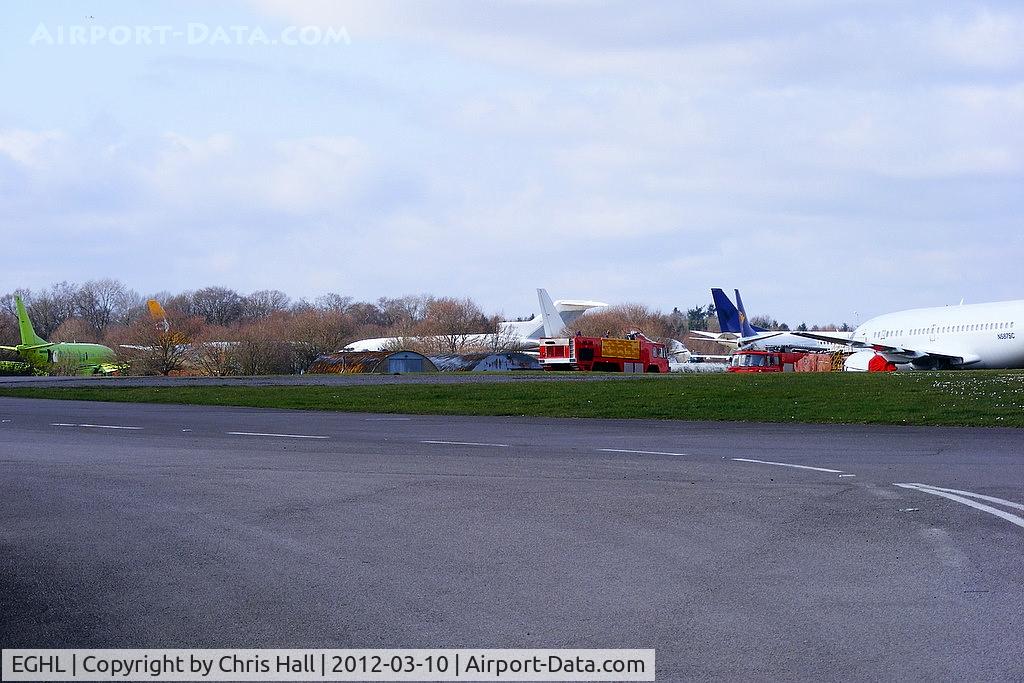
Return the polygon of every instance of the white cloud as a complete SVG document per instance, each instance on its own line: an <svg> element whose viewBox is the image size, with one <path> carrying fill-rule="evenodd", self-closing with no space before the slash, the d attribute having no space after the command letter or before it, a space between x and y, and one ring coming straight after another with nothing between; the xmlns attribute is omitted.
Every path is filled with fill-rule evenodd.
<svg viewBox="0 0 1024 683"><path fill-rule="evenodd" d="M192 53L183 72L142 82L159 120L127 123L126 131L97 138L71 123L0 133L0 209L44 228L51 242L82 227L115 237L101 247L106 258L66 263L92 276L110 274L110 263L133 285L166 289L218 281L241 288L280 287L301 296L333 288L368 297L424 290L477 296L487 305L529 312L531 288L544 283L561 295L631 298L666 307L698 303L710 285L755 285L765 293L762 307L780 317L839 318L867 295L883 310L890 295L942 295L965 282L999 279L989 290L1011 289L1022 248L1016 223L1024 161L1024 76L1021 72L1018 8L978 10L965 4L791 1L778 3L476 2L262 1L253 5L281 22L345 25L354 42L338 51L230 51L213 61ZM170 266L162 273L134 266L153 248L145 240L160 242ZM959 256L979 234L999 246ZM200 87L227 89L231 97L202 101ZM961 263L959 282L931 271ZM824 292L813 303L802 293L814 281ZM510 303L522 288L523 310Z"/></svg>
<svg viewBox="0 0 1024 683"><path fill-rule="evenodd" d="M54 155L55 149L63 140L63 134L59 131L54 130L42 131L34 131L19 129L0 130L0 152L19 164L34 169L42 169L55 162Z"/></svg>
<svg viewBox="0 0 1024 683"><path fill-rule="evenodd" d="M1024 63L1024 19L1019 12L995 12L984 9L969 17L944 15L936 18L926 29L925 38L940 56L968 66L992 69L1005 69L1019 67Z"/></svg>

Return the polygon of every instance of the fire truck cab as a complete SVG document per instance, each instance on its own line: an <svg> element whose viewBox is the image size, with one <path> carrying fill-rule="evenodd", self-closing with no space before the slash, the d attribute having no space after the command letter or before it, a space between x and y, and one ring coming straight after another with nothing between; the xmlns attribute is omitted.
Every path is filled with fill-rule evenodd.
<svg viewBox="0 0 1024 683"><path fill-rule="evenodd" d="M744 373L761 372L790 372L795 371L797 362L807 354L798 352L781 352L773 351L741 350L732 355L727 371Z"/></svg>
<svg viewBox="0 0 1024 683"><path fill-rule="evenodd" d="M544 370L573 370L636 373L667 373L669 369L666 346L648 339L642 333L634 332L623 338L591 337L544 338L540 340L538 358Z"/></svg>

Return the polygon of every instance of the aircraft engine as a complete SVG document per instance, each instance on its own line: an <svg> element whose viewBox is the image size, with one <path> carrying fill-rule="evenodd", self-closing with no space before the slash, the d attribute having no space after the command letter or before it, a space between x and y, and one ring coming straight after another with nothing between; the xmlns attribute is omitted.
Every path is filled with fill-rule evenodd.
<svg viewBox="0 0 1024 683"><path fill-rule="evenodd" d="M872 350L863 350L852 354L844 361L844 371L861 372L885 372L894 371L897 369L896 365L881 355Z"/></svg>

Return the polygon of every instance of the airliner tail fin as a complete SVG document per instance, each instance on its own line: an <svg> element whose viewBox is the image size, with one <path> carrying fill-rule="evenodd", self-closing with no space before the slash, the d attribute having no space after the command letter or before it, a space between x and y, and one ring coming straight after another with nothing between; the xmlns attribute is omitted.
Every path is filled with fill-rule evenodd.
<svg viewBox="0 0 1024 683"><path fill-rule="evenodd" d="M757 330L750 325L743 305L739 290L735 288L736 303L739 313L740 332L743 337L753 337L757 335Z"/></svg>
<svg viewBox="0 0 1024 683"><path fill-rule="evenodd" d="M147 306L151 317L163 328L164 332L169 331L169 324L167 318L166 312L158 301L154 299L149 299L147 302Z"/></svg>
<svg viewBox="0 0 1024 683"><path fill-rule="evenodd" d="M555 307L550 297L545 289L537 289L543 327L545 337L553 337L560 333L565 326L563 319Z"/></svg>
<svg viewBox="0 0 1024 683"><path fill-rule="evenodd" d="M719 329L723 333L741 334L741 327L739 317L739 312L736 307L722 289L714 287L711 291L719 323Z"/></svg>
<svg viewBox="0 0 1024 683"><path fill-rule="evenodd" d="M35 332L25 306L20 296L16 296L15 301L22 345L27 346L35 346L48 344L47 342L37 335Z"/></svg>

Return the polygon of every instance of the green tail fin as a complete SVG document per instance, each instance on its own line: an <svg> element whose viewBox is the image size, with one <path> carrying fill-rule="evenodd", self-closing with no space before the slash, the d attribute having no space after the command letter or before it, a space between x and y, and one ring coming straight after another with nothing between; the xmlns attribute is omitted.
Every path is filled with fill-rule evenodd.
<svg viewBox="0 0 1024 683"><path fill-rule="evenodd" d="M15 297L16 306L22 345L37 345L44 344L47 342L40 338L35 332L21 297Z"/></svg>

